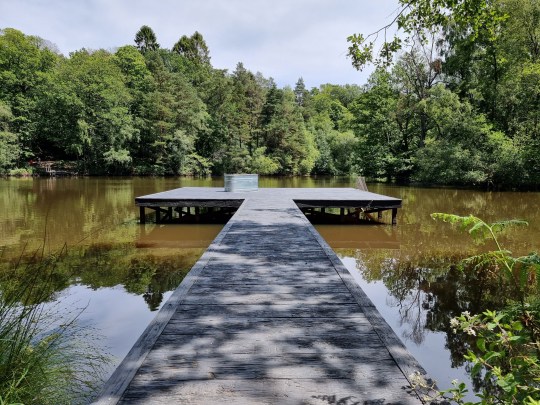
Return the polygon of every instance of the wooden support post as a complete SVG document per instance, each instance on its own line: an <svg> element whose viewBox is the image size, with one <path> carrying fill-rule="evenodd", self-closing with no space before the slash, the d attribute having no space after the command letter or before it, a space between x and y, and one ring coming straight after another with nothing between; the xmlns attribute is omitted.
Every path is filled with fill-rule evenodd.
<svg viewBox="0 0 540 405"><path fill-rule="evenodd" d="M160 224L161 222L161 211L160 207L157 207L156 210L156 224Z"/></svg>
<svg viewBox="0 0 540 405"><path fill-rule="evenodd" d="M397 208L393 208L392 211L392 225L397 225Z"/></svg>
<svg viewBox="0 0 540 405"><path fill-rule="evenodd" d="M340 208L340 222L343 223L344 221L344 216L345 210L344 208Z"/></svg>
<svg viewBox="0 0 540 405"><path fill-rule="evenodd" d="M173 207L168 207L168 219L171 223L173 219Z"/></svg>
<svg viewBox="0 0 540 405"><path fill-rule="evenodd" d="M144 206L140 206L140 224L145 224L146 222L145 208Z"/></svg>
<svg viewBox="0 0 540 405"><path fill-rule="evenodd" d="M195 207L195 221L198 223L200 219L199 215L200 213L200 209L199 207Z"/></svg>
<svg viewBox="0 0 540 405"><path fill-rule="evenodd" d="M325 214L325 207L321 207L321 214Z"/></svg>
<svg viewBox="0 0 540 405"><path fill-rule="evenodd" d="M360 177L357 178L356 187L358 189L364 191L368 191L367 184L366 186L365 178L360 176Z"/></svg>
<svg viewBox="0 0 540 405"><path fill-rule="evenodd" d="M383 213L382 211L378 211L378 215L377 217L379 221L382 221L383 217Z"/></svg>
<svg viewBox="0 0 540 405"><path fill-rule="evenodd" d="M371 214L367 212L363 212L364 218L365 219L375 222L376 222L374 218Z"/></svg>

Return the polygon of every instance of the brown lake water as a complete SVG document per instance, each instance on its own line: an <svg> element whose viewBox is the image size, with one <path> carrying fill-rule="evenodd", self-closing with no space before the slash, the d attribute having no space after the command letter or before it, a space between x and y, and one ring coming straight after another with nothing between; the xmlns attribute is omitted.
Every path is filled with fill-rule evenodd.
<svg viewBox="0 0 540 405"><path fill-rule="evenodd" d="M23 284L24 272L18 272L19 281L8 273L21 257L27 258L41 248L45 253L62 252L55 276L47 281L50 305L59 302L64 309L84 308L78 320L81 325L89 327L101 338L98 343L112 356L109 372L114 369L183 278L221 229L221 225L139 225L134 197L184 186L223 186L223 179L149 178L55 178L49 179L0 179L0 252L3 260L0 270L14 282ZM404 343L442 388L447 388L454 377L468 381L466 366L460 359L467 342L450 332L449 319L465 310L476 311L497 307L501 300L494 281L459 271L449 265L454 261L490 247L474 244L468 235L430 218L432 212L443 212L478 216L488 221L516 218L527 220L529 227L509 231L502 239L503 246L517 255L540 250L540 193L502 193L449 189L430 189L369 184L370 191L403 199L403 208L399 210L398 225L317 225L317 229L332 247ZM260 187L354 187L354 178L262 178Z"/></svg>

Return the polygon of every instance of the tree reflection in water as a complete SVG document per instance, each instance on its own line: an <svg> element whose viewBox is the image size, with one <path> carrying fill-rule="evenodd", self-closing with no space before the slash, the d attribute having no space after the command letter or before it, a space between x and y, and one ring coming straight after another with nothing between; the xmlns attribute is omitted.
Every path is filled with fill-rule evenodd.
<svg viewBox="0 0 540 405"><path fill-rule="evenodd" d="M431 332L445 333L445 347L449 354L452 368L464 366L467 373L470 369L462 357L470 350L477 351L474 337L454 333L450 326L450 320L466 310L473 314L482 312L487 309L500 309L512 299L511 289L500 275L487 268L457 264L472 252L449 255L425 254L418 252L413 254L404 250L363 249L365 250L338 250L339 256L354 257L357 269L367 283L381 281L387 289L386 305L399 314L399 327L402 338L419 346L423 345L427 334ZM480 388L480 379L472 379L471 384L476 391Z"/></svg>
<svg viewBox="0 0 540 405"><path fill-rule="evenodd" d="M127 293L138 295L142 297L151 311L156 311L162 303L164 293L175 289L192 266L197 261L204 249L197 248L183 249L137 249L131 244L98 243L75 248L64 248L56 252L45 255L40 253L17 256L2 261L0 265L0 288L4 291L8 289L17 289L22 290L32 275L39 274L32 279L38 286L35 291L48 291L44 295L40 293L39 300L54 301L62 291L75 284L86 286L94 290L101 288L121 286ZM28 297L30 303L39 298ZM52 264L44 267L43 262L48 262Z"/></svg>

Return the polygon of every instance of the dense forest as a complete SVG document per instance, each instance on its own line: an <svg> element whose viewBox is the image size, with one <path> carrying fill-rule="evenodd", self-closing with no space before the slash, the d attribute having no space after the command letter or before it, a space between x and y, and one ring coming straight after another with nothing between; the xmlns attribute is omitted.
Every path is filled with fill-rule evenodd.
<svg viewBox="0 0 540 405"><path fill-rule="evenodd" d="M301 77L294 87L279 88L272 78L250 71L240 62L232 72L212 67L210 53L202 34L183 35L170 50L160 46L153 30L145 25L135 34L134 43L112 51L82 49L64 57L46 40L9 28L0 30L0 172L6 174L28 173L40 161L62 161L81 174L104 175L218 175L228 172L252 172L271 175L338 175L359 174L372 179L429 184L468 185L497 188L536 188L540 181L540 2L534 0L501 0L485 3L497 8L496 27L481 23L481 28L455 23L421 36L409 35L391 63L378 62L366 85L325 85L307 90ZM356 67L367 61L353 58Z"/></svg>

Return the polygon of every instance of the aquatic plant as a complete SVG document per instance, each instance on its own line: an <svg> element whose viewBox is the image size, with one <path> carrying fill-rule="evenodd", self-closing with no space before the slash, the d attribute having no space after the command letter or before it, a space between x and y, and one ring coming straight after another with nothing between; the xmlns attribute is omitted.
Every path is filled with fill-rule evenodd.
<svg viewBox="0 0 540 405"><path fill-rule="evenodd" d="M468 391L464 383L453 380L453 387L440 393L440 399L450 400L458 404L540 404L540 364L538 357L540 350L540 301L537 296L540 277L540 257L535 253L520 257L513 257L511 252L502 248L497 235L509 227L528 225L525 221L518 220L500 221L489 224L473 215L465 217L441 213L434 213L432 218L456 225L465 230L478 241L491 241L497 249L462 260L462 265L472 266L478 270L489 269L500 277L501 281L509 284L513 293L513 301L507 304L504 309L497 311L487 310L479 314L472 314L466 311L459 316L452 319L450 325L455 333L462 333L476 338L475 346L469 346L465 358L470 364L470 372L472 376L481 380L482 391L477 394L478 402L469 402L464 399ZM416 384L422 386L426 384L416 375Z"/></svg>
<svg viewBox="0 0 540 405"><path fill-rule="evenodd" d="M50 289L41 289L43 282L35 282L38 277L42 278L52 274L60 255L50 255L36 254L35 260L24 265L25 274L35 274L35 279L28 279L24 286L15 289L10 287L10 279L0 279L0 404L74 404L87 402L98 385L107 360L105 356L93 347L92 343L97 336L91 331L78 325L77 318L82 309L69 311L61 307L61 301L51 304L46 302L50 297Z"/></svg>

